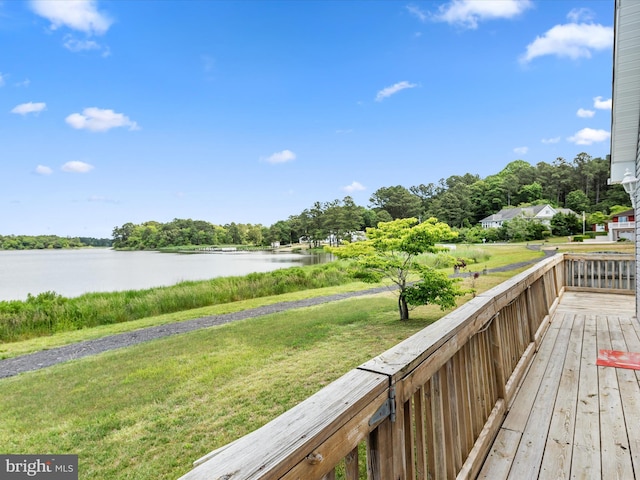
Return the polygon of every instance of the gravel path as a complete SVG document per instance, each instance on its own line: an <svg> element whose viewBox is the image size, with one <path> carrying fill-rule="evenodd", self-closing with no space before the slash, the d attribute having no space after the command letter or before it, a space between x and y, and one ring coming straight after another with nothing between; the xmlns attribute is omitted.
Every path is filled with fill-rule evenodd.
<svg viewBox="0 0 640 480"><path fill-rule="evenodd" d="M128 332L41 351L4 360L0 360L0 378L10 377L25 372L41 369L64 362L85 357L107 351L131 346L152 340L228 323L236 321L284 311L292 309L307 307L359 296L375 294L389 291L389 287L379 287L366 290L313 298L289 302L283 302L247 310L220 315L210 316ZM555 252L545 251L545 257L533 260L487 270L487 273L512 270L536 263ZM454 276L460 277L469 275L469 273L459 273Z"/></svg>

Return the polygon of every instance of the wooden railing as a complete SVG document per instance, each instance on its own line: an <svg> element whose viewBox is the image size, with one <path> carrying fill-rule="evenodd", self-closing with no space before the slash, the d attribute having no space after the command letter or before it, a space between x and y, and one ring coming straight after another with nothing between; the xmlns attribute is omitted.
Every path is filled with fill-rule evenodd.
<svg viewBox="0 0 640 480"><path fill-rule="evenodd" d="M573 290L589 291L594 290L608 290L613 293L635 293L636 286L635 257L630 254L565 254L565 270L566 286Z"/></svg>
<svg viewBox="0 0 640 480"><path fill-rule="evenodd" d="M571 283L596 288L611 282L593 280L592 271L601 272L605 261L604 278L620 273L626 280L614 279L615 285L631 285L632 257L616 255L590 257L559 254L476 297L430 326L377 357L353 370L263 427L198 460L194 469L180 479L186 480L296 479L303 480L364 479L381 480L474 478L478 473L521 379L529 365L569 277Z"/></svg>

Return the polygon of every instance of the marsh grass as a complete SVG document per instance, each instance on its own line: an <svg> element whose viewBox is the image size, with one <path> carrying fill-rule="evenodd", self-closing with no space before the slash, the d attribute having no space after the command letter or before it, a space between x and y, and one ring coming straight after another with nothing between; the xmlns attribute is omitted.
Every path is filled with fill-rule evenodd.
<svg viewBox="0 0 640 480"><path fill-rule="evenodd" d="M0 342L9 342L62 332L131 321L143 318L214 305L305 290L345 284L353 281L338 262L310 267L296 267L265 273L255 273L242 277L225 277L204 281L183 282L174 286L106 293L90 293L69 299L49 291L29 298L25 301L0 301Z"/></svg>

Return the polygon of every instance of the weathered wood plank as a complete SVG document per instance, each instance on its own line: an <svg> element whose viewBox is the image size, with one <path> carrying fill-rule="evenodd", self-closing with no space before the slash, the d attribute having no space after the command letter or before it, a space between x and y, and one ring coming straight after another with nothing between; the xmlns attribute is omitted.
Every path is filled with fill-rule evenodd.
<svg viewBox="0 0 640 480"><path fill-rule="evenodd" d="M463 451L461 443L462 438L460 433L462 429L460 423L462 419L460 413L461 406L459 393L456 384L456 376L457 370L454 365L457 359L457 354L446 364L447 386L447 391L449 400L448 407L450 419L449 429L450 443L452 448L453 466L453 472L458 472L462 466L464 459L466 459L466 453L463 458Z"/></svg>
<svg viewBox="0 0 640 480"><path fill-rule="evenodd" d="M536 478L540 469L551 420L549 415L552 410L558 390L566 352L566 345L570 336L572 317L565 315L551 354L552 359L545 370L529 419L523 432L521 441L508 477L512 479Z"/></svg>
<svg viewBox="0 0 640 480"><path fill-rule="evenodd" d="M550 326L526 376L513 403L503 426L504 428L522 433L525 428L544 374L548 366L552 351L560 330L559 326L560 322L553 322Z"/></svg>
<svg viewBox="0 0 640 480"><path fill-rule="evenodd" d="M624 416L631 458L634 470L637 476L640 471L640 428L638 428L640 419L640 385L635 371L630 369L616 368L616 372L621 396ZM612 349L622 351L633 351L640 352L639 345L633 343L633 336L630 336L632 342L626 343L621 324L626 320L611 316L607 318L608 320Z"/></svg>
<svg viewBox="0 0 640 480"><path fill-rule="evenodd" d="M629 446L625 428L624 417L616 369L612 367L599 366L598 368L601 435L601 447L602 479L621 479L634 478L633 469L629 451ZM611 349L611 344L607 316L597 316L596 321L598 349Z"/></svg>
<svg viewBox="0 0 640 480"><path fill-rule="evenodd" d="M466 347L456 354L456 360L457 370L456 375L457 389L459 397L459 408L460 422L462 430L460 435L464 451L464 455L465 459L472 448L475 440L473 430L473 426L471 408L471 400L469 386L469 379L468 375L469 369L473 367L467 364L467 358L465 353Z"/></svg>
<svg viewBox="0 0 640 480"><path fill-rule="evenodd" d="M472 479L476 478L482 466L484 460L497 434L503 419L506 413L506 401L499 399L493 409L485 425L465 462L456 478L459 480L466 479Z"/></svg>
<svg viewBox="0 0 640 480"><path fill-rule="evenodd" d="M443 480L447 478L447 446L444 428L444 416L441 375L438 371L431 379L431 417L433 438L431 444L432 452L433 450L434 466L433 473L436 480Z"/></svg>
<svg viewBox="0 0 640 480"><path fill-rule="evenodd" d="M428 474L429 478L436 478L436 449L434 445L436 438L434 428L433 401L433 397L432 393L433 389L433 379L425 385L425 401L424 405L425 409L425 424L427 444L427 456Z"/></svg>
<svg viewBox="0 0 640 480"><path fill-rule="evenodd" d="M540 479L569 479L571 471L572 450L575 426L575 416L578 391L584 327L584 315L578 315L573 320L564 366L562 372L558 392L553 410L552 418L539 476Z"/></svg>
<svg viewBox="0 0 640 480"><path fill-rule="evenodd" d="M359 480L359 454L358 447L355 447L345 458L345 474L346 480Z"/></svg>
<svg viewBox="0 0 640 480"><path fill-rule="evenodd" d="M585 319L579 378L578 397L573 444L573 452L571 470L571 479L589 480L601 477L600 442L600 425L598 393L599 395L597 368L595 364L598 353L596 338L596 329L595 316L589 314Z"/></svg>
<svg viewBox="0 0 640 480"><path fill-rule="evenodd" d="M507 479L510 470L523 433L501 428L492 446L489 454L477 479L496 480Z"/></svg>
<svg viewBox="0 0 640 480"><path fill-rule="evenodd" d="M424 409L425 397L425 389L423 387L414 394L414 411L416 438L415 442L416 448L416 476L417 480L427 480L428 476L427 457L427 431L425 427L425 413Z"/></svg>
<svg viewBox="0 0 640 480"><path fill-rule="evenodd" d="M407 478L415 478L416 474L416 449L417 437L419 434L417 425L418 421L416 417L414 420L414 409L415 405L413 405L415 394L414 398L410 398L403 406L404 412L404 443L406 462L405 470ZM416 426L414 431L414 425Z"/></svg>

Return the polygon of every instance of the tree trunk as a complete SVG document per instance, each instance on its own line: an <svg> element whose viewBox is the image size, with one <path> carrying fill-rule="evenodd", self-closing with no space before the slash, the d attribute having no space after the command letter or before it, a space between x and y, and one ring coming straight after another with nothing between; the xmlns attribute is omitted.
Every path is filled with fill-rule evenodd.
<svg viewBox="0 0 640 480"><path fill-rule="evenodd" d="M405 297L401 294L400 294L398 299L398 303L400 318L400 320L408 320L409 318L409 310Z"/></svg>

